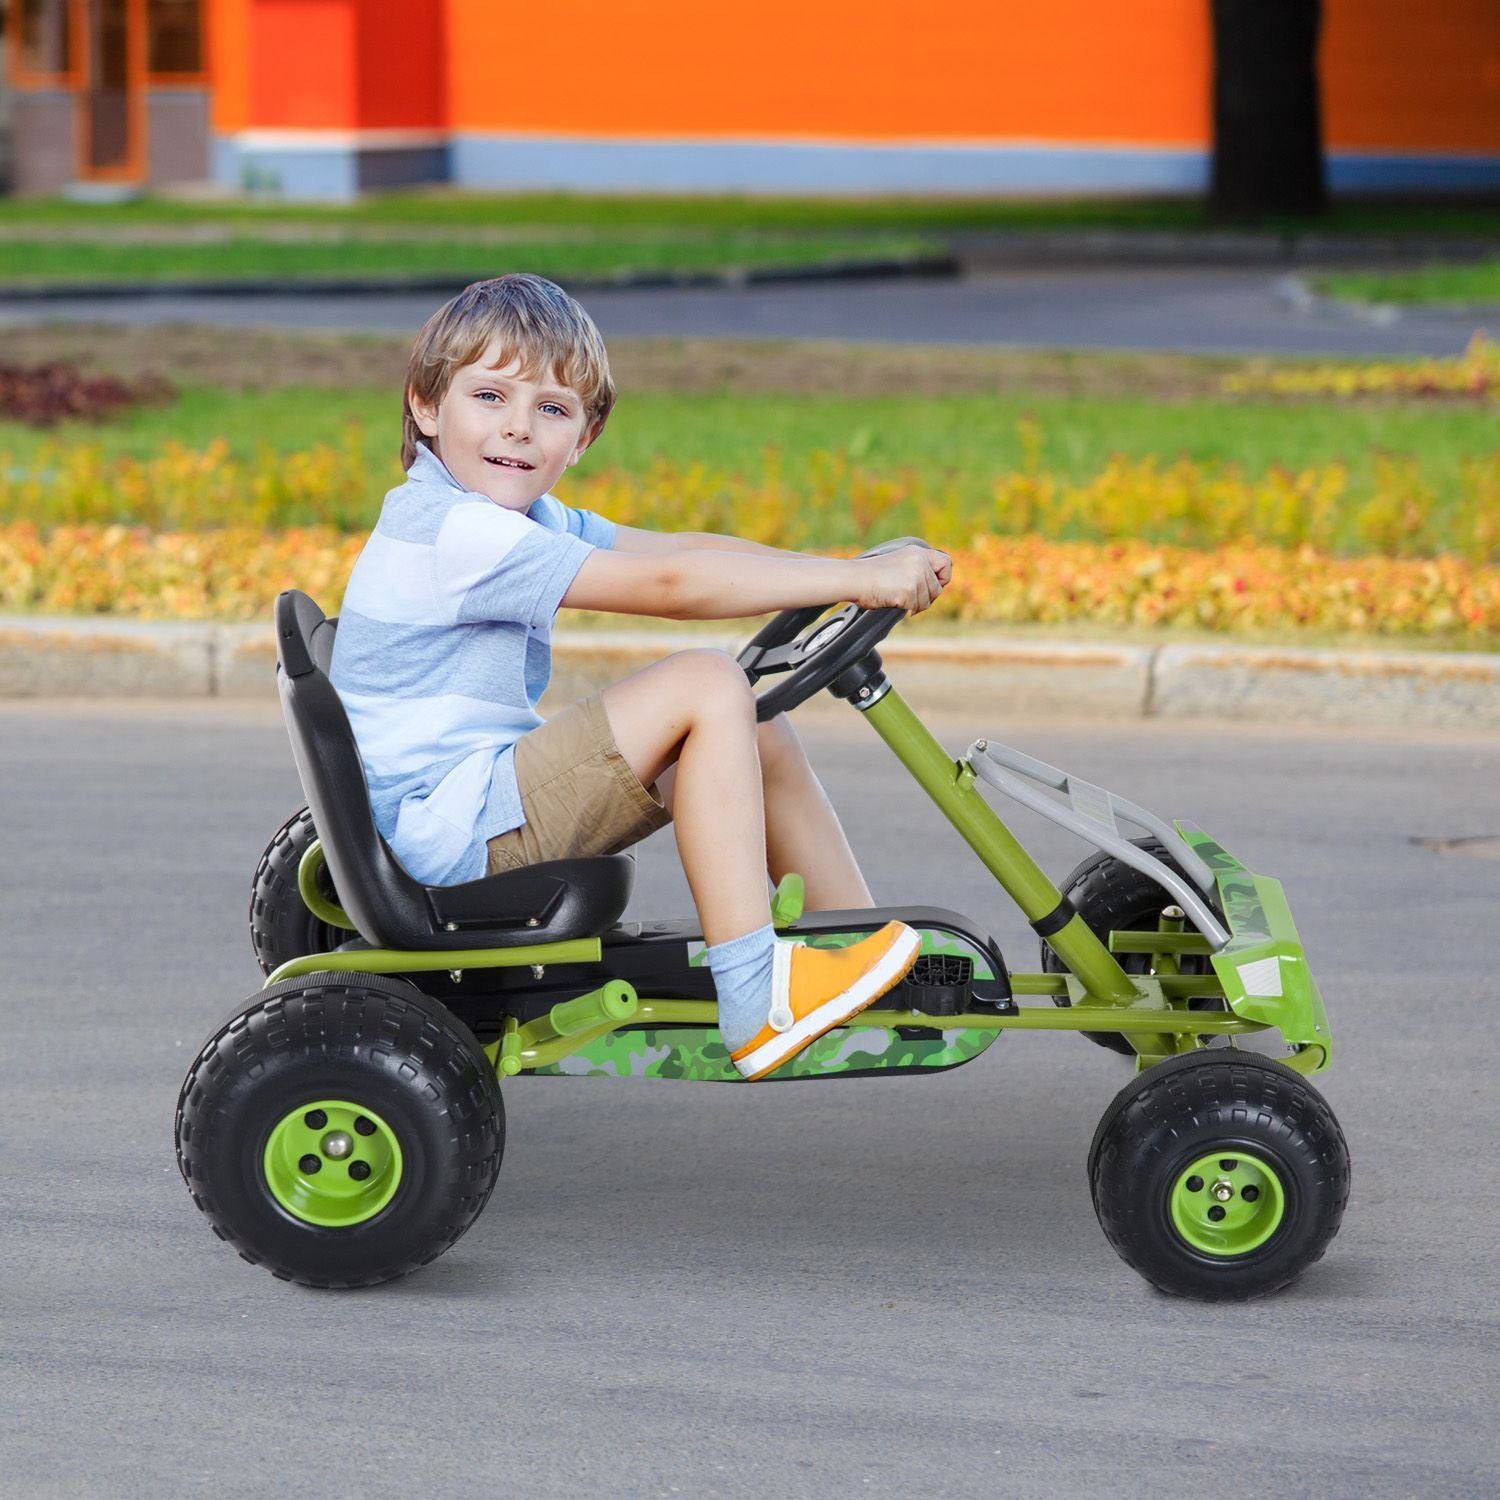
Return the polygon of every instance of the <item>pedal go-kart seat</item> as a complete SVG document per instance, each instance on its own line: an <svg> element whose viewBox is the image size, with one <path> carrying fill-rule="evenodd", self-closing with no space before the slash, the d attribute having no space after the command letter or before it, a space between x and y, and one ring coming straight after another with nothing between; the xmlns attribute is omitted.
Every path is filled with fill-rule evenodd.
<svg viewBox="0 0 1500 1500"><path fill-rule="evenodd" d="M618 921L629 900L635 862L629 853L549 862L453 886L424 886L407 873L375 826L363 768L347 714L327 674L337 625L306 594L290 589L277 598L278 686L296 765L340 904L368 943L384 948L449 950L542 943L598 934Z"/></svg>

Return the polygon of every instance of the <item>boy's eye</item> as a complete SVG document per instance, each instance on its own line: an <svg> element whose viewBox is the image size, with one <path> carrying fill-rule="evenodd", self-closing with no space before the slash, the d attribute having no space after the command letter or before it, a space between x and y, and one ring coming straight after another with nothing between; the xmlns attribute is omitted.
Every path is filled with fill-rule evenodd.
<svg viewBox="0 0 1500 1500"><path fill-rule="evenodd" d="M548 402L542 405L541 409L548 414L552 415L567 416L566 409L554 403Z"/></svg>
<svg viewBox="0 0 1500 1500"><path fill-rule="evenodd" d="M502 399L497 392L489 390L484 390L477 393L478 398L482 401L498 401Z"/></svg>

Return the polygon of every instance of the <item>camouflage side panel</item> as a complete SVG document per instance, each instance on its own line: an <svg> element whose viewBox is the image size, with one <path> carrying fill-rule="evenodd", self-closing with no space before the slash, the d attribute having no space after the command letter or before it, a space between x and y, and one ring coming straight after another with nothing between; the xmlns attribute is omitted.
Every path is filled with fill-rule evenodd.
<svg viewBox="0 0 1500 1500"><path fill-rule="evenodd" d="M835 1029L813 1043L770 1076L769 1081L946 1069L968 1062L994 1042L999 1032L959 1028L909 1037L885 1027L846 1027ZM641 1077L698 1081L736 1081L740 1079L715 1027L662 1026L610 1032L556 1063L531 1070L534 1076L588 1076ZM969 957L977 980L995 978L989 959L965 938L951 932L923 929L922 952ZM806 939L811 947L847 947L868 933L821 933ZM694 944L691 962L705 963L703 944Z"/></svg>
<svg viewBox="0 0 1500 1500"><path fill-rule="evenodd" d="M1213 968L1223 983L1227 1002L1235 1013L1278 1029L1288 1044L1297 1049L1316 1049L1313 1073L1327 1066L1331 1053L1331 1034L1321 994L1307 966L1305 953L1279 881L1252 873L1195 824L1180 819L1176 825L1183 838L1212 871L1231 936L1226 948L1212 957Z"/></svg>

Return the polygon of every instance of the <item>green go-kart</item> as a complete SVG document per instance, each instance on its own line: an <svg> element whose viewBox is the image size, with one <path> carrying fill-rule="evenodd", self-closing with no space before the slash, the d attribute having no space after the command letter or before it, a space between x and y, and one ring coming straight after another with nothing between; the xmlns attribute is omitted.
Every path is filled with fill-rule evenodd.
<svg viewBox="0 0 1500 1500"><path fill-rule="evenodd" d="M291 590L277 600L278 684L307 804L276 833L255 874L250 923L266 985L209 1037L187 1073L176 1113L177 1160L192 1195L220 1238L282 1278L324 1288L370 1285L408 1273L441 1254L477 1219L498 1179L505 1134L501 1081L520 1074L726 1081L738 1078L717 1033L715 994L699 928L690 920L622 922L635 865L629 855L546 863L452 887L425 887L409 876L376 831L352 730L326 672L336 627L306 595ZM1209 1300L1250 1298L1283 1287L1321 1256L1339 1226L1351 1179L1346 1143L1330 1108L1308 1079L1330 1060L1329 1024L1279 883L1247 869L1196 825L1167 822L1111 793L993 741L978 740L957 758L944 750L891 685L875 648L904 612L847 607L784 611L740 655L766 720L826 688L859 710L1019 907L1042 941L1038 971L1013 973L981 926L949 910L919 907L802 914L798 880L784 880L772 906L776 926L812 944L842 945L896 917L921 932L922 954L907 979L880 1002L808 1047L771 1078L844 1078L942 1071L974 1060L1004 1032L1074 1030L1135 1060L1136 1073L1103 1112L1086 1171L1099 1221L1120 1256L1160 1290ZM982 783L1093 843L1097 851L1055 887L996 814ZM1255 1033L1284 1045L1280 1060L1235 1044Z"/></svg>

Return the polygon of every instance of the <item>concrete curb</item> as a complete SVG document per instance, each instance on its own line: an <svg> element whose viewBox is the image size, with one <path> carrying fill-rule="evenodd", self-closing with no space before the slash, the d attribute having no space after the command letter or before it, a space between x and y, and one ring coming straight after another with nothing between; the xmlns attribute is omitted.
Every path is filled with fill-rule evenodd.
<svg viewBox="0 0 1500 1500"><path fill-rule="evenodd" d="M0 283L0 302L41 302L84 299L130 299L146 297L190 297L373 295L413 293L454 294L473 282L496 274L493 267L468 273L342 277L197 279L117 281L102 283ZM947 278L959 275L963 266L949 253L839 261L804 266L732 268L701 272L634 272L613 276L560 277L560 281L572 292L650 289L731 289L748 285L909 278Z"/></svg>
<svg viewBox="0 0 1500 1500"><path fill-rule="evenodd" d="M1036 713L1107 718L1209 718L1389 727L1500 728L1500 655L1274 648L1208 644L1138 646L999 636L888 640L880 650L903 694L918 710ZM144 623L82 617L50 618L0 616L0 698L119 697L213 697L270 701L274 696L274 640L268 624ZM740 636L679 632L563 632L554 640L553 704L580 697L676 649L737 646Z"/></svg>

